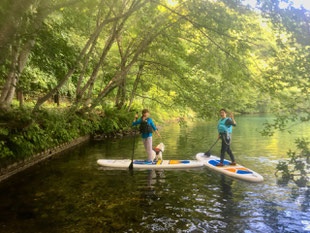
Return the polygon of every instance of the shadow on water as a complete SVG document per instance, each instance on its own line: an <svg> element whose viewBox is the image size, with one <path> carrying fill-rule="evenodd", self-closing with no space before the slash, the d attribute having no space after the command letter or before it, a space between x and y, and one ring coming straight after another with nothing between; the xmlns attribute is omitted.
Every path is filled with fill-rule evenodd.
<svg viewBox="0 0 310 233"><path fill-rule="evenodd" d="M228 178L205 168L189 170L135 170L131 173L127 170L111 170L99 168L95 160L102 158L122 159L131 157L132 138L128 137L84 144L53 159L42 163L16 176L0 185L0 232L269 232L310 232L310 188L299 189L292 186L278 186L273 173L278 159L283 158L289 148L294 149L294 138L300 136L304 136L310 131L310 126L303 126L301 130L297 129L294 135L284 133L268 138L261 137L256 131L268 117L264 116L247 116L237 118L238 126L234 130L232 149L240 163L255 170L264 176L265 182L261 184L252 184ZM197 152L205 151L216 141L215 122L193 122L184 127L174 124L164 126L161 133L164 137L165 148L164 159L193 159ZM135 159L146 159L141 138L137 138ZM213 154L219 154L220 144L213 149ZM154 136L154 145L161 141Z"/></svg>

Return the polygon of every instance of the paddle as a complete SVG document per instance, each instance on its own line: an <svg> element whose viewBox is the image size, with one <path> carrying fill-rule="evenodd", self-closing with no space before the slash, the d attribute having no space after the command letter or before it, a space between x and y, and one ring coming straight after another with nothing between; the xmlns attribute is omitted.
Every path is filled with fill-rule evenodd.
<svg viewBox="0 0 310 233"><path fill-rule="evenodd" d="M217 143L219 139L219 137L216 141L207 152L204 153L204 155L207 155L205 156L210 157L211 155L211 151L213 148Z"/></svg>
<svg viewBox="0 0 310 233"><path fill-rule="evenodd" d="M135 149L136 135L136 127L134 127L134 139L133 148L131 162L129 166L129 170L133 170L133 165L134 155ZM138 114L138 112L135 113Z"/></svg>

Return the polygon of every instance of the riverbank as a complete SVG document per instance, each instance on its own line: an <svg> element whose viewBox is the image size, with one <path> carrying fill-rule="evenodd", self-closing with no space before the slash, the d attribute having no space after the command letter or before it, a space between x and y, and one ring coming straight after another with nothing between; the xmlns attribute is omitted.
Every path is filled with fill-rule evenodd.
<svg viewBox="0 0 310 233"><path fill-rule="evenodd" d="M11 164L4 168L1 168L0 173L0 182L1 182L18 173L42 161L56 155L57 154L74 147L75 146L81 144L81 143L89 141L90 137L89 135L85 135L87 136L80 137L70 142L64 143L53 148L48 149L39 153L29 157L23 160L16 161L15 163Z"/></svg>
<svg viewBox="0 0 310 233"><path fill-rule="evenodd" d="M0 112L0 167L2 176L5 171L11 171L11 167L22 168L25 161L30 161L30 165L38 159L49 157L50 154L57 153L68 147L72 144L73 146L78 142L82 141L95 135L100 135L104 138L111 136L118 136L126 131L130 130L130 124L134 113L110 108L105 109L101 111L94 111L93 113L81 114L74 112L69 109L43 109L33 114L30 109L16 109L6 112ZM28 166L28 162L24 164Z"/></svg>

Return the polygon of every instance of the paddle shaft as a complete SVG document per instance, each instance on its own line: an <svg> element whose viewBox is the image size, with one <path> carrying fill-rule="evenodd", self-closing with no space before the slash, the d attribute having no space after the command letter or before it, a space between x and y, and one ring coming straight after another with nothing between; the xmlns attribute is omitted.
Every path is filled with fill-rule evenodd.
<svg viewBox="0 0 310 233"><path fill-rule="evenodd" d="M205 154L207 154L207 156L210 152L212 150L219 140L219 137L216 141L211 147Z"/></svg>
<svg viewBox="0 0 310 233"><path fill-rule="evenodd" d="M133 148L131 162L129 166L129 169L132 170L133 169L133 165L134 155L135 149L136 135L136 127L134 127L134 135ZM138 112L137 113L138 115Z"/></svg>

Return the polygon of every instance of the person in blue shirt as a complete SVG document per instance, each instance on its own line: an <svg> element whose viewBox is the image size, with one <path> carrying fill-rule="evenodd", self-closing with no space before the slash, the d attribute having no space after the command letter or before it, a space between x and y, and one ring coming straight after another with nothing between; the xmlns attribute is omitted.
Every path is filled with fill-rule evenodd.
<svg viewBox="0 0 310 233"><path fill-rule="evenodd" d="M215 166L224 166L223 162L224 162L225 153L226 151L229 155L231 159L230 165L236 165L235 159L230 147L231 141L232 126L236 126L236 122L234 119L233 113L231 111L230 117L231 118L227 117L227 113L225 109L221 109L220 112L221 119L220 119L217 127L218 129L218 139L219 137L222 141L221 152L220 162Z"/></svg>
<svg viewBox="0 0 310 233"><path fill-rule="evenodd" d="M139 130L142 135L142 138L145 149L148 155L148 160L146 160L150 163L152 163L152 133L154 130L161 139L161 135L159 133L152 120L150 117L150 114L148 110L147 109L143 109L142 112L142 116L139 120L138 117L138 115L136 113L134 121L132 123L133 126L140 124L140 126Z"/></svg>

